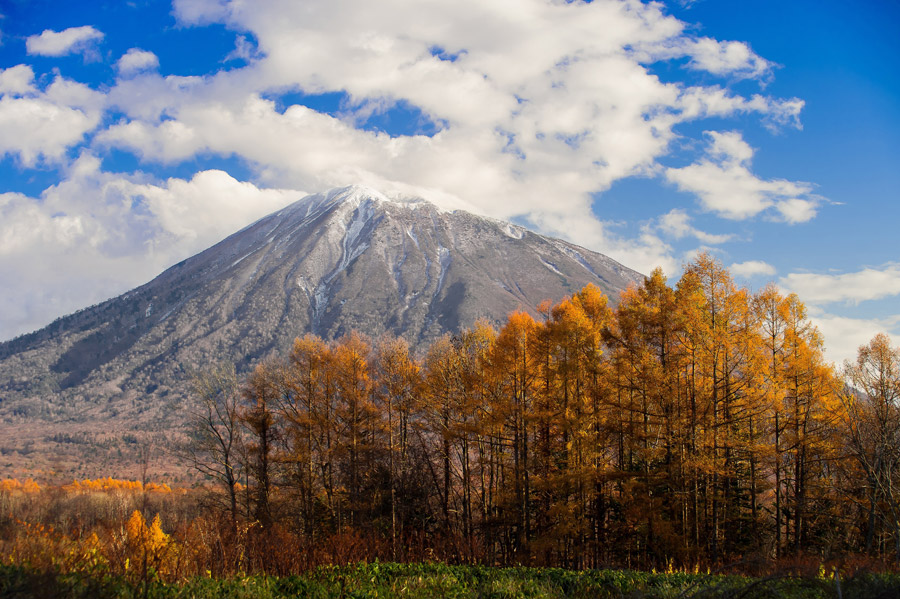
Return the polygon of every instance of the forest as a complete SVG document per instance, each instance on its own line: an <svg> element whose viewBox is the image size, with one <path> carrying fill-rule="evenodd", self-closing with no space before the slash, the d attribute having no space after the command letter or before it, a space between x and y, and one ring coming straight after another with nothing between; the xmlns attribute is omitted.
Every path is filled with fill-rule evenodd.
<svg viewBox="0 0 900 599"><path fill-rule="evenodd" d="M21 537L26 514L39 519L55 513L58 540L75 553L92 550L121 571L138 562L132 545L142 548L143 567L182 574L254 572L293 574L322 564L366 560L564 567L570 569L619 568L695 571L731 564L831 563L857 561L893 571L900 562L900 354L884 334L859 349L857 361L836 368L823 358L823 341L796 295L783 295L773 284L753 293L737 286L728 271L710 255L700 255L672 287L659 270L623 294L613 309L598 288L588 286L557 304L541 303L534 316L516 311L498 329L485 322L431 344L422 356L413 355L403 338L368 339L355 331L332 343L309 335L297 338L289 355L271 357L240 378L227 362L204 369L194 377L190 441L173 450L203 476L204 485L178 494L163 485L134 492L106 517L75 507L73 494L104 491L71 488L52 511L28 502L25 489L0 489L2 551L8 562L43 555ZM102 547L118 546L114 561ZM94 511L114 500L95 500Z"/></svg>
<svg viewBox="0 0 900 599"><path fill-rule="evenodd" d="M585 568L606 564L654 567L719 563L750 554L776 560L789 555L861 553L900 559L900 508L894 482L900 482L900 358L884 335L860 349L858 362L837 371L823 359L823 342L799 299L769 286L754 294L738 288L725 268L706 254L689 265L673 289L659 270L623 296L614 310L597 288L587 287L557 305L541 304L538 319L517 311L497 331L485 322L432 344L422 359L415 359L402 339L369 340L354 332L331 344L308 335L296 340L290 355L267 360L239 384L230 367L213 368L197 379L198 412L191 455L194 464L218 482L223 513L232 521L287 529L311 544L346 529L389 543L391 559L405 559L411 547L432 548L455 560L510 564L519 563Z"/></svg>

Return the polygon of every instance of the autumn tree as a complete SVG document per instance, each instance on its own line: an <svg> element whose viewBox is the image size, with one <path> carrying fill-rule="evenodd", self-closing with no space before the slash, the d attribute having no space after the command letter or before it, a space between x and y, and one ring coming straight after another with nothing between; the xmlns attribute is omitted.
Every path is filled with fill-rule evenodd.
<svg viewBox="0 0 900 599"><path fill-rule="evenodd" d="M683 348L678 342L683 327L674 290L669 287L661 270L657 269L640 286L628 289L621 297L612 322L604 331L605 341L610 348L611 380L614 390L609 403L612 410L608 420L618 474L608 477L616 483L619 506L627 504L641 533L640 546L644 560L653 555L660 561L685 546L688 537L686 471L689 432L687 428L687 394L682 386ZM635 478L630 486L624 484L626 474Z"/></svg>
<svg viewBox="0 0 900 599"><path fill-rule="evenodd" d="M597 478L608 462L602 407L606 390L606 365L601 359L603 352L602 332L609 323L611 312L607 305L607 299L597 287L590 285L552 308L547 322L549 342L543 386L550 394L542 398L541 405L549 411L543 416L549 419L548 464L539 486L549 494L543 546L554 546L563 563L578 567L597 559L598 508L603 501Z"/></svg>
<svg viewBox="0 0 900 599"><path fill-rule="evenodd" d="M332 414L333 408L327 382L330 376L331 353L329 348L321 338L308 334L295 340L290 356L285 381L289 391L281 395L278 409L284 422L284 432L282 436L281 461L285 468L286 486L295 492L303 529L307 536L313 537L324 518L319 506L326 504L331 507L333 492L333 470L330 457L332 438Z"/></svg>
<svg viewBox="0 0 900 599"><path fill-rule="evenodd" d="M780 557L784 548L785 502L785 485L787 478L785 467L785 442L786 412L790 410L785 406L786 398L786 355L789 350L788 341L787 302L774 284L768 284L753 297L753 308L756 313L760 328L759 333L764 347L765 359L762 387L766 403L770 408L768 429L770 434L768 459L774 480L774 504L772 508L774 535L774 557Z"/></svg>
<svg viewBox="0 0 900 599"><path fill-rule="evenodd" d="M697 528L706 542L705 548L713 559L720 559L723 555L755 549L758 540L759 446L761 423L765 416L765 397L759 383L764 365L765 353L747 291L736 287L728 271L709 254L701 254L686 270L678 286L683 298L684 321L689 330L686 339L689 356L691 410L695 465L698 469L697 502Z"/></svg>
<svg viewBox="0 0 900 599"><path fill-rule="evenodd" d="M783 300L782 307L785 328L784 333L783 398L781 404L785 417L782 443L778 450L788 486L784 493L785 503L783 508L790 535L786 540L796 554L804 551L816 527L815 522L824 511L817 502L827 501L829 493L828 463L832 458L833 449L831 438L833 406L836 402L837 380L832 368L824 361L822 337L806 316L806 308L795 294L790 294Z"/></svg>
<svg viewBox="0 0 900 599"><path fill-rule="evenodd" d="M895 559L900 563L900 471L900 349L891 347L890 338L884 334L878 334L867 344L860 347L855 362L844 362L844 372L848 385L841 397L846 411L845 429L849 437L849 449L864 476L868 514L865 529L865 550L870 553L875 550L877 538L893 537Z"/></svg>
<svg viewBox="0 0 900 599"><path fill-rule="evenodd" d="M370 360L371 347L368 340L354 331L336 342L332 351L336 397L335 409L333 414L337 444L336 448L341 466L342 485L346 492L346 506L349 513L349 525L360 525L362 513L366 512L377 498L363 495L364 489L368 493L381 491L375 478L376 454L383 445L384 428L381 416L374 402Z"/></svg>
<svg viewBox="0 0 900 599"><path fill-rule="evenodd" d="M284 367L280 360L270 359L257 366L247 379L242 391L247 405L243 413L243 419L249 430L249 438L247 443L248 457L248 468L254 480L252 498L253 506L252 517L265 529L271 525L273 516L271 503L273 475L273 455L278 434L275 408L280 402L285 391L284 378Z"/></svg>
<svg viewBox="0 0 900 599"><path fill-rule="evenodd" d="M408 343L404 339L396 337L384 337L379 340L374 354L375 397L386 416L388 468L390 495L390 520L392 557L398 559L398 538L404 527L405 520L400 517L405 510L398 503L409 504L414 500L408 493L398 492L398 487L408 488L408 484L400 484L412 478L410 469L415 466L410 449L412 420L416 414L416 402L422 386L419 363L411 356Z"/></svg>
<svg viewBox="0 0 900 599"><path fill-rule="evenodd" d="M511 469L511 493L503 508L511 514L507 520L512 527L511 533L512 552L525 551L532 534L532 521L533 513L531 481L532 464L531 455L534 438L534 419L532 413L538 369L536 362L537 356L533 348L533 338L538 325L531 316L521 310L511 313L492 345L488 357L488 383L492 405L483 411L490 414L498 442L506 450L500 453L509 457ZM500 499L500 492L492 495Z"/></svg>
<svg viewBox="0 0 900 599"><path fill-rule="evenodd" d="M161 574L165 574L176 548L167 534L163 532L160 515L157 513L149 526L140 511L135 510L124 526L125 538L125 571L131 575L132 571L144 585L144 591L149 580Z"/></svg>
<svg viewBox="0 0 900 599"><path fill-rule="evenodd" d="M483 459L491 441L486 436L486 427L491 421L485 408L487 399L485 361L496 334L490 326L483 322L454 336L444 336L431 345L424 361L422 400L420 404L424 431L435 444L436 459L429 466L440 505L443 533L453 538L453 527L457 525L464 544L457 543L457 551L469 554L473 551L476 525L476 505L482 515L493 509L493 502L489 497L497 486L491 485L503 473L493 469L497 464L495 451L503 451L499 445L490 446L487 463ZM485 481L486 473L491 480Z"/></svg>

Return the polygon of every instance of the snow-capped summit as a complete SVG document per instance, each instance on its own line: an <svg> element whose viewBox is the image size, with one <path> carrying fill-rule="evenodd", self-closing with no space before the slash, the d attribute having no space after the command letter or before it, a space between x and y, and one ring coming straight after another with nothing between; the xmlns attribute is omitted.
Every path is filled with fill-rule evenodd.
<svg viewBox="0 0 900 599"><path fill-rule="evenodd" d="M320 194L306 198L300 202L311 201L316 202L316 198L322 197L321 203L326 205L339 204L346 206L357 206L361 203L388 203L413 208L424 206L431 206L441 210L439 206L421 197L405 195L398 193L387 194L366 185L356 184L343 187L335 188Z"/></svg>
<svg viewBox="0 0 900 599"><path fill-rule="evenodd" d="M381 202L389 202L394 201L379 191L367 186L359 184L354 184L344 187L331 189L323 194L327 200L337 202L353 203L357 204L362 201L369 200Z"/></svg>

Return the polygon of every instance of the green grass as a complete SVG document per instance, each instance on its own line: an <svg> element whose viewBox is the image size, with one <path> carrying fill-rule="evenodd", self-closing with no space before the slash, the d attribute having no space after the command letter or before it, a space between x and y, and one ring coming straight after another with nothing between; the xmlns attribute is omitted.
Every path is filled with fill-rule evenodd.
<svg viewBox="0 0 900 599"><path fill-rule="evenodd" d="M515 599L598 598L662 599L687 598L702 599L715 597L751 599L772 598L804 599L809 598L875 599L900 596L900 575L861 575L843 581L839 595L834 580L827 578L806 579L792 578L753 579L735 576L668 574L610 570L576 572L553 568L493 568L481 566L451 566L440 564L401 564L375 563L340 567L323 567L301 576L273 577L257 575L224 579L198 578L176 583L130 581L120 577L38 572L17 566L0 566L0 598L103 599L107 598L190 599L231 598L242 599L274 599L304 597L316 599L434 598L461 599Z"/></svg>

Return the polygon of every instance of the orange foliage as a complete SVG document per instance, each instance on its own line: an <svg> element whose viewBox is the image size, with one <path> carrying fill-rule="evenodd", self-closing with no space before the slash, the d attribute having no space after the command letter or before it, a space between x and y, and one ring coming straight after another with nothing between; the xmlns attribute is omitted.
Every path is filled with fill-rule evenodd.
<svg viewBox="0 0 900 599"><path fill-rule="evenodd" d="M63 489L70 492L76 492L103 491L103 492L119 490L133 492L142 492L171 493L172 489L166 483L155 483L151 482L144 485L139 481L120 480L107 477L94 480L86 479L63 486Z"/></svg>
<svg viewBox="0 0 900 599"><path fill-rule="evenodd" d="M39 493L42 489L33 479L29 478L22 482L17 479L8 479L0 480L0 492L12 492L16 491L28 494Z"/></svg>
<svg viewBox="0 0 900 599"><path fill-rule="evenodd" d="M140 511L135 510L125 525L126 537L129 548L133 554L140 555L145 553L157 556L165 550L169 542L169 537L161 530L161 517L157 513L149 527Z"/></svg>

